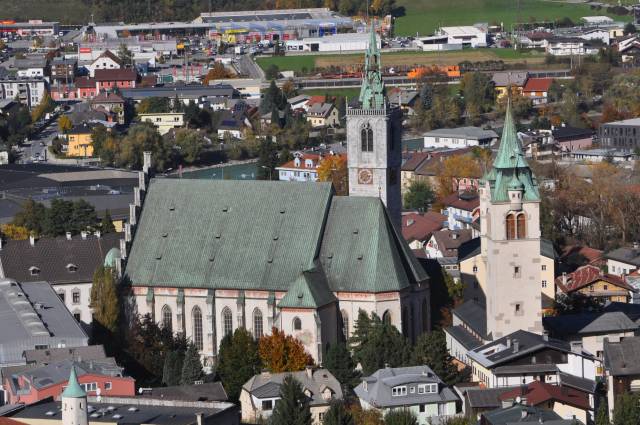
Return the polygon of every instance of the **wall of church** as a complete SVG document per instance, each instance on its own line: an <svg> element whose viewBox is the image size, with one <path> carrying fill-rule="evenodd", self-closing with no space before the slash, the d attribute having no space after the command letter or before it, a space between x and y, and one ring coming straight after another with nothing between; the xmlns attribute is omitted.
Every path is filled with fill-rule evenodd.
<svg viewBox="0 0 640 425"><path fill-rule="evenodd" d="M477 255L462 261L461 261L459 265L461 280L464 286L464 300L473 300L484 306L486 303L486 267L485 256Z"/></svg>

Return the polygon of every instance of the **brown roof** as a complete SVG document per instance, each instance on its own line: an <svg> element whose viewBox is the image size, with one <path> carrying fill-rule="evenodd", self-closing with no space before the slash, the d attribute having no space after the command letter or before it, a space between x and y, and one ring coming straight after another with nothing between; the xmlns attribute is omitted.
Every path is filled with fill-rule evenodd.
<svg viewBox="0 0 640 425"><path fill-rule="evenodd" d="M463 210L472 212L475 209L479 207L479 197L477 193L473 192L468 192L460 193L456 192L442 199L442 204L446 207L450 206L456 208Z"/></svg>
<svg viewBox="0 0 640 425"><path fill-rule="evenodd" d="M407 160L402 164L401 171L415 171L417 167L421 165L423 162L431 157L431 153L427 152L415 152L411 153Z"/></svg>
<svg viewBox="0 0 640 425"><path fill-rule="evenodd" d="M123 64L120 58L112 52L109 50L107 50L101 54L94 62L98 60L100 58L109 58L121 66Z"/></svg>
<svg viewBox="0 0 640 425"><path fill-rule="evenodd" d="M556 401L582 409L586 410L590 410L589 398L588 394L578 390L564 386L558 386L538 381L534 381L523 388L519 388L513 389L500 395L500 399L504 401L514 400L519 396L525 404L531 406L536 406L549 401Z"/></svg>
<svg viewBox="0 0 640 425"><path fill-rule="evenodd" d="M459 155L463 155L468 153L472 151L472 147L465 148L452 150L430 152L431 158L424 161L415 169L415 173L419 175L433 176L437 175L439 171L440 163L446 158L450 156Z"/></svg>
<svg viewBox="0 0 640 425"><path fill-rule="evenodd" d="M24 422L23 422L6 417L0 417L0 425L28 425Z"/></svg>
<svg viewBox="0 0 640 425"><path fill-rule="evenodd" d="M524 92L547 92L553 82L553 78L529 78L526 83L523 89Z"/></svg>
<svg viewBox="0 0 640 425"><path fill-rule="evenodd" d="M101 93L94 97L91 101L91 103L124 103L124 99L120 96L114 93L110 92L101 92Z"/></svg>
<svg viewBox="0 0 640 425"><path fill-rule="evenodd" d="M433 233L433 237L437 243L439 251L441 251L444 257L457 257L460 245L472 239L472 229L453 230L445 229Z"/></svg>
<svg viewBox="0 0 640 425"><path fill-rule="evenodd" d="M84 76L86 77L77 77L75 80L75 86L78 88L94 88L96 87L96 83L95 79L88 77Z"/></svg>
<svg viewBox="0 0 640 425"><path fill-rule="evenodd" d="M99 82L102 81L135 81L137 78L137 74L135 70L131 69L99 69L95 71L95 80Z"/></svg>
<svg viewBox="0 0 640 425"><path fill-rule="evenodd" d="M435 231L442 229L446 216L435 212L429 212L423 215L416 213L404 214L402 217L402 234L406 241L410 242L414 240L423 241L427 241Z"/></svg>
<svg viewBox="0 0 640 425"><path fill-rule="evenodd" d="M591 265L586 265L579 268L572 273L566 274L566 276L560 276L556 278L556 282L563 292L568 293L576 291L598 281L604 281L627 290L635 290L630 286L620 277L608 274L603 274L598 267Z"/></svg>
<svg viewBox="0 0 640 425"><path fill-rule="evenodd" d="M588 247L585 246L569 245L562 250L561 260L566 260L569 256L578 255L582 256L588 264L597 265L601 262L603 262L603 251Z"/></svg>

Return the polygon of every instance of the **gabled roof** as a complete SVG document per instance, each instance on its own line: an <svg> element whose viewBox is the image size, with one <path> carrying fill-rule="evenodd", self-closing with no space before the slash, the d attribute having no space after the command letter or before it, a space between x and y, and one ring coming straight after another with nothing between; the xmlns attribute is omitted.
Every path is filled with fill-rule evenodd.
<svg viewBox="0 0 640 425"><path fill-rule="evenodd" d="M96 87L96 80L87 76L82 76L84 77L76 77L76 78L74 82L76 88L91 88L95 89Z"/></svg>
<svg viewBox="0 0 640 425"><path fill-rule="evenodd" d="M495 72L492 77L492 81L493 81L496 87L518 86L520 87L524 86L528 78L528 73L525 71L507 71L503 72Z"/></svg>
<svg viewBox="0 0 640 425"><path fill-rule="evenodd" d="M413 152L406 161L403 162L401 169L403 171L415 171L416 168L420 166L423 162L431 157L431 153L427 152Z"/></svg>
<svg viewBox="0 0 640 425"><path fill-rule="evenodd" d="M99 59L104 58L108 58L112 60L119 65L122 66L123 64L119 57L114 54L114 53L107 49L99 56L92 62L94 63L98 61Z"/></svg>
<svg viewBox="0 0 640 425"><path fill-rule="evenodd" d="M560 142L570 140L580 139L588 137L592 137L595 133L592 129L585 128L573 127L564 125L559 127L552 129L552 136L556 141Z"/></svg>
<svg viewBox="0 0 640 425"><path fill-rule="evenodd" d="M438 246L438 250L442 253L444 257L457 257L458 253L458 249L462 243L469 241L472 237L472 229L462 229L456 230L445 229L434 232L432 237L436 242Z"/></svg>
<svg viewBox="0 0 640 425"><path fill-rule="evenodd" d="M605 253L605 258L614 260L633 265L633 266L640 267L640 250L633 247L621 247Z"/></svg>
<svg viewBox="0 0 640 425"><path fill-rule="evenodd" d="M423 214L416 213L402 214L402 234L405 240L408 242L415 240L424 241L428 240L435 231L442 229L443 224L446 220L446 216L435 212L430 212Z"/></svg>
<svg viewBox="0 0 640 425"><path fill-rule="evenodd" d="M538 381L534 381L525 386L513 389L500 395L501 401L512 401L520 397L523 403L530 406L538 406L545 402L556 401L584 410L590 410L589 397L587 393L571 388L545 383Z"/></svg>
<svg viewBox="0 0 640 425"><path fill-rule="evenodd" d="M446 207L452 207L463 210L472 212L474 210L479 207L479 195L475 192L467 192L463 193L455 192L450 195L444 198L441 202Z"/></svg>
<svg viewBox="0 0 640 425"><path fill-rule="evenodd" d="M33 364L44 365L70 359L76 361L82 360L86 361L104 359L106 358L106 356L103 345L89 345L91 346L69 347L59 348L37 349L25 350L24 354L24 358L27 364Z"/></svg>
<svg viewBox="0 0 640 425"><path fill-rule="evenodd" d="M615 275L603 274L598 267L588 264L577 269L573 272L556 278L556 283L564 293L570 293L579 290L596 282L603 281L609 283L622 289L635 292L636 290L625 282L623 278Z"/></svg>
<svg viewBox="0 0 640 425"><path fill-rule="evenodd" d="M534 423L537 425L572 425L583 424L575 419L563 419L555 412L551 410L518 404L509 407L501 408L488 412L482 414L481 424L490 425L513 425L521 423Z"/></svg>
<svg viewBox="0 0 640 425"><path fill-rule="evenodd" d="M331 103L313 103L309 108L307 112L308 116L313 116L326 118L335 106Z"/></svg>
<svg viewBox="0 0 640 425"><path fill-rule="evenodd" d="M487 333L486 322L486 310L478 303L473 300L467 300L451 312L483 338L486 338Z"/></svg>
<svg viewBox="0 0 640 425"><path fill-rule="evenodd" d="M610 342L605 339L604 346L604 362L605 366L611 375L615 377L617 376L640 375L640 337L627 337L618 342Z"/></svg>
<svg viewBox="0 0 640 425"><path fill-rule="evenodd" d="M135 81L137 78L137 72L133 69L96 69L95 74L94 80L98 82L109 81Z"/></svg>
<svg viewBox="0 0 640 425"><path fill-rule="evenodd" d="M101 92L89 102L93 104L102 103L124 103L124 99L120 96L115 93L111 92Z"/></svg>
<svg viewBox="0 0 640 425"><path fill-rule="evenodd" d="M476 409L494 409L503 406L500 397L503 393L510 391L516 387L485 388L476 387L463 388L463 392L468 402L469 407Z"/></svg>
<svg viewBox="0 0 640 425"><path fill-rule="evenodd" d="M286 294L278 304L279 308L307 308L316 309L337 301L333 293L329 290L325 276L321 268L317 267L314 269L302 272L298 279L293 283Z"/></svg>
<svg viewBox="0 0 640 425"><path fill-rule="evenodd" d="M529 78L523 88L523 92L548 92L550 87L554 80L553 78Z"/></svg>
<svg viewBox="0 0 640 425"><path fill-rule="evenodd" d="M543 323L544 327L551 332L553 336L560 337L565 337L575 335L585 335L601 333L604 334L639 330L639 326L626 315L622 312L599 312L597 313L585 313L566 315L555 317L543 317Z"/></svg>

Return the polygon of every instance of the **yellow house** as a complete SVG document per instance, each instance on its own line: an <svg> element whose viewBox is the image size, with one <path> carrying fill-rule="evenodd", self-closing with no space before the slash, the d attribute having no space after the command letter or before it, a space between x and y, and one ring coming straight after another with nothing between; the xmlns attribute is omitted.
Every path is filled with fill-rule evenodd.
<svg viewBox="0 0 640 425"><path fill-rule="evenodd" d="M67 135L67 140L68 144L67 151L67 156L72 157L93 157L92 132L92 127L85 123L85 124L74 127Z"/></svg>
<svg viewBox="0 0 640 425"><path fill-rule="evenodd" d="M632 292L637 292L634 288L627 284L623 278L618 276L607 274L603 274L598 267L591 265L586 265L577 269L572 273L564 274L556 279L557 286L566 294L580 293L583 296L595 298L605 301L628 303L631 299Z"/></svg>
<svg viewBox="0 0 640 425"><path fill-rule="evenodd" d="M520 71L508 71L506 72L497 72L493 74L492 80L496 93L496 98L499 99L506 95L511 87L512 94L522 94L522 91L528 79L528 73Z"/></svg>

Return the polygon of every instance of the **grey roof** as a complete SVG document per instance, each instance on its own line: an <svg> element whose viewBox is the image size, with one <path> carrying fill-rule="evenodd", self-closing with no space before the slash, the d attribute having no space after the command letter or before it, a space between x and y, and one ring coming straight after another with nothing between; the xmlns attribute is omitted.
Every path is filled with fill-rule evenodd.
<svg viewBox="0 0 640 425"><path fill-rule="evenodd" d="M534 353L543 349L550 349L567 353L572 351L571 346L569 342L547 337L523 330L519 330L510 334L492 341L467 353L468 356L485 367L490 368L494 368L506 364L511 361ZM584 351L574 353L587 358L593 358L593 356ZM518 341L518 350L515 352L515 341Z"/></svg>
<svg viewBox="0 0 640 425"><path fill-rule="evenodd" d="M110 233L99 236L89 235L84 239L79 235L72 236L70 241L65 236L54 238L42 238L37 240L32 247L29 240L8 240L0 252L0 260L3 276L25 282L41 281L45 280L53 284L92 282L93 274L98 266L102 265L105 257L111 248L119 247L119 240L122 236L117 233ZM29 269L33 267L40 269L39 273L34 275ZM69 266L74 264L75 268Z"/></svg>
<svg viewBox="0 0 640 425"><path fill-rule="evenodd" d="M311 98L309 95L303 94L301 94L287 99L287 101L289 104L293 104L302 102L307 101Z"/></svg>
<svg viewBox="0 0 640 425"><path fill-rule="evenodd" d="M142 393L139 397L154 399L172 400L193 401L227 401L228 397L221 382L208 382L203 384L191 385L184 385L164 387L156 387Z"/></svg>
<svg viewBox="0 0 640 425"><path fill-rule="evenodd" d="M10 279L1 279L0 284L0 321L3 325L3 330L0 334L0 365L17 364L23 363L22 355L25 350L32 349L37 345L56 346L64 341L67 346L82 346L87 344L88 337L49 284L45 282L27 282L20 284Z"/></svg>
<svg viewBox="0 0 640 425"><path fill-rule="evenodd" d="M565 386L573 388L584 392L591 393L595 393L597 385L596 381L561 372L559 372L559 376L561 384Z"/></svg>
<svg viewBox="0 0 640 425"><path fill-rule="evenodd" d="M585 313L566 315L554 317L543 317L543 323L544 327L551 332L553 336L559 337L563 336L591 334L601 333L605 334L615 332L634 331L639 329L638 325L622 312L598 312L596 313Z"/></svg>
<svg viewBox="0 0 640 425"><path fill-rule="evenodd" d="M623 339L619 342L610 342L605 339L604 348L604 363L609 372L613 376L617 376L640 375L640 337L628 337Z"/></svg>
<svg viewBox="0 0 640 425"><path fill-rule="evenodd" d="M381 408L453 401L457 401L459 399L427 365L407 367L379 369L371 375L362 379L367 382L367 389L362 382L353 390L358 397L373 406ZM422 383L434 383L438 385L438 393L428 393L420 394L415 389L413 393L409 390L405 396L392 396L392 388L399 385L406 385L410 388Z"/></svg>
<svg viewBox="0 0 640 425"><path fill-rule="evenodd" d="M403 289L411 284L427 280L427 276L402 238L396 233L380 200L375 198L333 196L331 184L317 183L177 179L156 179L151 181L125 272L133 285L208 288L254 289L288 291L304 272L309 272L320 267L331 291L383 292Z"/></svg>
<svg viewBox="0 0 640 425"><path fill-rule="evenodd" d="M604 256L605 258L614 260L640 267L640 250L636 249L632 247L621 247L605 253Z"/></svg>
<svg viewBox="0 0 640 425"><path fill-rule="evenodd" d="M469 407L475 409L488 409L501 407L502 403L500 396L505 393L519 387L482 388L480 387L470 387L468 388L464 388L464 393L468 401Z"/></svg>
<svg viewBox="0 0 640 425"><path fill-rule="evenodd" d="M280 391L280 386L286 376L291 375L300 383L304 390L310 390L310 406L327 405L331 401L323 398L322 392L328 388L332 394L332 399L342 399L342 392L341 385L333 375L326 369L317 369L312 371L308 369L303 371L280 373L264 373L256 375L251 378L243 385L243 389L258 398L274 398L279 397Z"/></svg>
<svg viewBox="0 0 640 425"><path fill-rule="evenodd" d="M317 102L319 103L313 103L307 112L308 115L313 116L326 117L331 111L334 107L334 105L330 103L324 103Z"/></svg>
<svg viewBox="0 0 640 425"><path fill-rule="evenodd" d="M486 310L478 303L473 300L468 300L453 310L453 314L457 316L461 320L468 326L474 330L477 334L486 339L487 332L486 323Z"/></svg>
<svg viewBox="0 0 640 425"><path fill-rule="evenodd" d="M606 126L615 126L619 125L626 126L640 126L640 118L631 118L633 119L629 119L611 122L604 123L601 125Z"/></svg>
<svg viewBox="0 0 640 425"><path fill-rule="evenodd" d="M46 67L47 62L46 57L43 56L39 57L29 57L22 59L15 59L14 63L15 67L19 69L38 68L42 68Z"/></svg>
<svg viewBox="0 0 640 425"><path fill-rule="evenodd" d="M426 132L422 135L425 137L449 137L471 139L476 140L497 139L499 136L494 130L486 130L479 127L465 126L466 127L448 128L438 129Z"/></svg>
<svg viewBox="0 0 640 425"><path fill-rule="evenodd" d="M152 97L164 97L184 99L198 99L204 97L221 97L230 98L235 96L238 92L230 85L224 84L206 86L202 85L180 85L145 88L122 89L120 93L123 98L129 98L135 100L140 100Z"/></svg>
<svg viewBox="0 0 640 425"><path fill-rule="evenodd" d="M65 360L85 361L94 360L105 359L106 355L103 345L89 345L91 346L69 347L65 347L61 348L55 347L44 349L37 349L25 350L24 357L27 364L45 365L58 362Z"/></svg>
<svg viewBox="0 0 640 425"><path fill-rule="evenodd" d="M462 326L458 325L446 328L445 331L450 335L466 349L471 350L478 347L478 346L482 345L482 341L479 340L475 337Z"/></svg>
<svg viewBox="0 0 640 425"><path fill-rule="evenodd" d="M511 85L520 86L524 86L528 78L528 73L525 71L507 71L503 72L495 72L493 75L492 80L496 86L505 87Z"/></svg>
<svg viewBox="0 0 640 425"><path fill-rule="evenodd" d="M525 406L520 404L516 404L509 407L497 409L483 414L481 422L486 425L510 425L520 423L538 423L541 425L570 425L583 424L579 421L574 419L563 419L554 411L531 406Z"/></svg>
<svg viewBox="0 0 640 425"><path fill-rule="evenodd" d="M547 364L541 363L539 364L534 364L514 365L502 366L494 368L493 371L496 376L509 375L536 374L539 373L554 373L558 371L557 365L553 364Z"/></svg>

